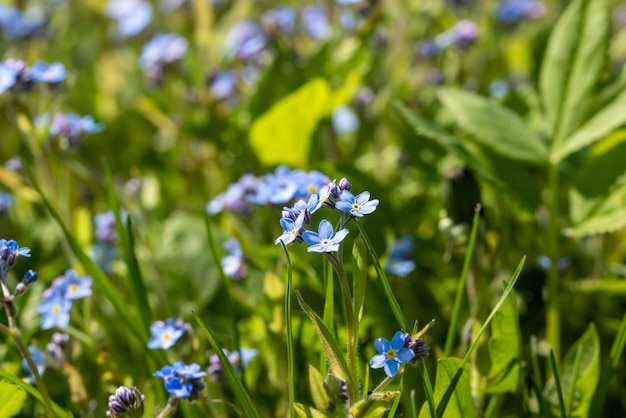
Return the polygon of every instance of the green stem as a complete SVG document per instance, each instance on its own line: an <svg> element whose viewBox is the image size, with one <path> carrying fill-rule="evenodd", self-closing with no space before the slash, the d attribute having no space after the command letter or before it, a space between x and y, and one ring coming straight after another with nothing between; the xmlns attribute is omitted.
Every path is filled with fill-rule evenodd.
<svg viewBox="0 0 626 418"><path fill-rule="evenodd" d="M324 253L334 267L338 277L343 300L344 310L346 320L347 336L347 340L348 366L353 379L356 383L357 379L357 353L354 336L355 332L354 327L354 321L352 307L352 298L348 280L342 262L335 258L330 253ZM356 399L351 399L352 403L356 402Z"/></svg>
<svg viewBox="0 0 626 418"><path fill-rule="evenodd" d="M329 261L325 257L323 265L325 286L325 292L323 320L324 323L336 339L337 337L335 328L334 309L334 282L333 271ZM326 376L327 370L327 363L323 352L322 351L320 362L320 372L322 376Z"/></svg>
<svg viewBox="0 0 626 418"><path fill-rule="evenodd" d="M159 414L156 418L164 418L168 416L171 411L172 413L172 411L178 400L176 398L170 397L166 406Z"/></svg>
<svg viewBox="0 0 626 418"><path fill-rule="evenodd" d="M560 359L560 306L558 261L559 255L559 203L558 199L559 195L559 184L558 163L551 163L549 169L549 187L551 194L551 198L549 207L550 211L550 219L548 235L548 249L551 262L548 277L547 308L546 311L546 329L547 339L554 352L555 358Z"/></svg>
<svg viewBox="0 0 626 418"><path fill-rule="evenodd" d="M460 279L457 285L457 289L450 323L443 353L444 357L448 357L451 352L456 332L456 326L460 312L460 308L464 291L468 276L475 245L479 221L481 206L477 205L475 209L475 213L468 246Z"/></svg>
<svg viewBox="0 0 626 418"><path fill-rule="evenodd" d="M295 404L295 385L294 362L293 337L292 320L292 311L291 307L292 303L292 268L289 254L284 243L281 240L281 245L285 254L287 262L287 271L288 273L285 297L285 315L287 339L288 374L288 383L289 405L290 417L295 417L295 412L294 406Z"/></svg>

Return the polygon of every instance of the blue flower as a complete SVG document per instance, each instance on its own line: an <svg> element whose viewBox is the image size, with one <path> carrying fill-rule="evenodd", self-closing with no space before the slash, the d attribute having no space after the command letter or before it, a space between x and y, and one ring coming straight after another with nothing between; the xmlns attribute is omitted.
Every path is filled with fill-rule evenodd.
<svg viewBox="0 0 626 418"><path fill-rule="evenodd" d="M289 35L293 33L297 16L294 9L286 6L282 6L266 11L260 18L265 26L271 29L275 29L285 34Z"/></svg>
<svg viewBox="0 0 626 418"><path fill-rule="evenodd" d="M169 394L179 399L198 399L200 391L205 387L201 380L206 375L206 372L200 371L200 366L194 363L188 366L181 362L177 362L172 366L165 366L160 370L154 373L154 376L164 379L165 387Z"/></svg>
<svg viewBox="0 0 626 418"><path fill-rule="evenodd" d="M303 8L301 14L302 21L306 32L312 39L319 40L327 37L330 33L330 29L326 13L323 7L316 5L308 5Z"/></svg>
<svg viewBox="0 0 626 418"><path fill-rule="evenodd" d="M104 131L104 125L95 122L92 116L88 116L80 117L79 115L71 113L69 114L63 114L57 113L54 117L49 133L54 136L59 135L67 141L67 145L71 147L77 146L86 135L92 133L98 133ZM45 123L45 117L42 117L42 122Z"/></svg>
<svg viewBox="0 0 626 418"><path fill-rule="evenodd" d="M15 199L13 195L7 193L1 192L0 193L0 214L4 212L15 204Z"/></svg>
<svg viewBox="0 0 626 418"><path fill-rule="evenodd" d="M402 277L405 277L415 269L415 262L409 258L411 258L414 248L414 244L411 237L405 236L395 242L391 249L389 257L385 265L385 271Z"/></svg>
<svg viewBox="0 0 626 418"><path fill-rule="evenodd" d="M235 74L232 70L226 70L224 71L216 72L209 77L209 88L211 93L216 99L223 100L233 97L236 91L237 83L237 78Z"/></svg>
<svg viewBox="0 0 626 418"><path fill-rule="evenodd" d="M26 247L19 247L16 241L10 240L0 239L0 265L4 268L9 268L15 265L19 256L30 257L30 249Z"/></svg>
<svg viewBox="0 0 626 418"><path fill-rule="evenodd" d="M261 27L251 21L244 20L232 27L227 36L224 44L227 57L235 56L243 61L255 59L261 54L267 43L267 38Z"/></svg>
<svg viewBox="0 0 626 418"><path fill-rule="evenodd" d="M173 318L169 318L166 322L158 321L154 322L150 327L150 331L152 336L147 345L151 349L168 349L174 345L182 335L186 332L186 328L184 327Z"/></svg>
<svg viewBox="0 0 626 418"><path fill-rule="evenodd" d="M190 379L199 379L206 376L207 372L201 371L201 367L197 364L186 365L180 361L173 364L174 372L181 377L184 377Z"/></svg>
<svg viewBox="0 0 626 418"><path fill-rule="evenodd" d="M37 307L37 310L43 317L41 328L45 330L56 326L62 328L64 328L68 326L70 318L69 312L73 303L64 297L60 292L54 292L49 298L39 303Z"/></svg>
<svg viewBox="0 0 626 418"><path fill-rule="evenodd" d="M499 4L496 10L496 19L500 22L506 24L516 24L526 19L532 19L537 18L543 15L545 8L541 1L535 0L505 0Z"/></svg>
<svg viewBox="0 0 626 418"><path fill-rule="evenodd" d="M79 278L74 270L69 269L65 273L60 288L60 290L66 299L70 300L74 300L90 296L92 295L91 284L92 286L92 277L86 276Z"/></svg>
<svg viewBox="0 0 626 418"><path fill-rule="evenodd" d="M287 212L294 217L300 216L302 214L306 216L307 212L311 214L318 210L322 206L323 202L319 200L318 194L313 193L309 198L308 202L303 200L299 200L294 204L293 208L283 207L283 210Z"/></svg>
<svg viewBox="0 0 626 418"><path fill-rule="evenodd" d="M165 65L181 59L185 56L188 48L188 44L186 40L178 35L158 33L148 42L144 46L138 62L146 74L152 78L159 78Z"/></svg>
<svg viewBox="0 0 626 418"><path fill-rule="evenodd" d="M364 215L370 214L375 211L379 202L378 198L370 201L370 192L365 191L355 197L349 190L343 190L340 195L340 201L336 202L336 208L344 212L349 212L352 216L361 217Z"/></svg>
<svg viewBox="0 0 626 418"><path fill-rule="evenodd" d="M31 76L33 80L40 82L53 84L58 83L66 79L68 75L63 64L59 62L57 62L50 64L43 62L37 62L31 69Z"/></svg>
<svg viewBox="0 0 626 418"><path fill-rule="evenodd" d="M150 22L152 18L152 7L149 3L139 0L109 0L107 7L107 14L112 18L117 20L119 32L125 36L133 36L139 34Z"/></svg>
<svg viewBox="0 0 626 418"><path fill-rule="evenodd" d="M240 372L241 368L247 368L249 361L258 355L258 350L244 347L241 348L241 353L237 351L230 352L224 348L222 351L226 356L236 372ZM220 360L217 354L212 354L209 359L210 363L208 370L212 381L219 383L223 383L227 380Z"/></svg>
<svg viewBox="0 0 626 418"><path fill-rule="evenodd" d="M281 227L282 225L284 231L282 235L275 240L275 245L282 241L286 245L291 243L295 241L300 235L304 219L304 215L300 214L295 221L289 218L282 218L280 221Z"/></svg>
<svg viewBox="0 0 626 418"><path fill-rule="evenodd" d="M396 375L399 369L401 363L405 363L408 362L414 358L415 354L411 349L404 347L405 343L405 335L399 330L393 337L391 342L384 338L379 338L374 341L374 344L379 353L373 356L370 361L370 367L376 369L384 367L384 370L387 376L392 377Z"/></svg>
<svg viewBox="0 0 626 418"><path fill-rule="evenodd" d="M358 117L353 110L346 106L338 106L332 113L332 125L334 130L339 134L347 133L356 131L360 127L360 122Z"/></svg>
<svg viewBox="0 0 626 418"><path fill-rule="evenodd" d="M36 366L39 376L42 376L46 369L48 365L46 356L44 351L33 345L29 345L28 349L32 359ZM22 369L28 372L31 383L35 382L34 374L25 358L21 363Z"/></svg>
<svg viewBox="0 0 626 418"><path fill-rule="evenodd" d="M335 234L332 226L328 220L322 220L319 225L318 229L318 233L311 231L305 231L302 235L303 240L310 245L307 249L308 252L331 252L338 251L339 245L347 235L350 232L346 229L342 229Z"/></svg>
<svg viewBox="0 0 626 418"><path fill-rule="evenodd" d="M242 250L240 244L235 238L231 238L223 244L223 248L231 254L229 254L221 260L222 267L225 275L234 279L240 279L246 276L247 272L246 265Z"/></svg>
<svg viewBox="0 0 626 418"><path fill-rule="evenodd" d="M18 79L18 75L16 69L12 66L7 65L4 63L0 63L0 93L8 90L13 87L16 83Z"/></svg>

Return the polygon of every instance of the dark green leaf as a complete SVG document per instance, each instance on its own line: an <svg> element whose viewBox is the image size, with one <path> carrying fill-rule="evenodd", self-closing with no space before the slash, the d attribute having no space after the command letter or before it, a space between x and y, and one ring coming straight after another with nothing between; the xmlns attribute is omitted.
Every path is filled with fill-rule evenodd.
<svg viewBox="0 0 626 418"><path fill-rule="evenodd" d="M600 197L608 193L621 176L626 173L626 167L623 163L626 159L626 129L621 129L611 134L599 142L595 144L589 149L582 166L576 172L576 176L574 180L574 184L576 188L581 194L587 198Z"/></svg>
<svg viewBox="0 0 626 418"><path fill-rule="evenodd" d="M471 392L469 365L465 364L463 360L456 358L446 358L439 361L437 370L434 393L435 402L439 404L453 380L457 381L455 388L445 411L441 417L454 417L465 418L474 417L476 413L476 408L474 405ZM429 418L430 414L427 403L424 403L420 412L419 418ZM461 371L460 378L454 377Z"/></svg>

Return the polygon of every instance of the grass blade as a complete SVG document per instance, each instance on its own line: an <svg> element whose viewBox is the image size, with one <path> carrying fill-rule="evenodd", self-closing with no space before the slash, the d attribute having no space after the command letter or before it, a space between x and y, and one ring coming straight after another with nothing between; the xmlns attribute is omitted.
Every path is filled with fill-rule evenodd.
<svg viewBox="0 0 626 418"><path fill-rule="evenodd" d="M556 361L553 350L551 348L550 353L550 363L553 373L555 381L556 389L558 397L558 401L561 413L561 418L567 418L562 390L559 373L558 373Z"/></svg>
<svg viewBox="0 0 626 418"><path fill-rule="evenodd" d="M382 267L373 247L360 222L355 217L355 222L362 236L368 251L370 254L370 258L373 260L374 266L381 281L387 298L391 308L401 329L405 332L409 332L410 328L407 323L401 308L394 295L387 277Z"/></svg>
<svg viewBox="0 0 626 418"><path fill-rule="evenodd" d="M292 318L292 311L291 307L292 303L292 267L288 251L283 241L280 242L286 258L287 266L287 283L285 295L285 319L286 323L287 345L288 367L288 382L289 404L290 416L294 418L295 414L294 406L295 404L295 380L294 357L293 341Z"/></svg>
<svg viewBox="0 0 626 418"><path fill-rule="evenodd" d="M465 292L465 288L473 254L476 240L481 209L481 205L477 204L473 221L470 237L461 275L457 287L455 299L453 307L451 319L445 344L443 353L444 357L448 357L450 355L456 333L456 326L460 312L462 297Z"/></svg>
<svg viewBox="0 0 626 418"><path fill-rule="evenodd" d="M424 363L420 362L418 365L419 370L422 377L422 382L430 413L432 418L437 416L436 407L432 385L427 369Z"/></svg>
<svg viewBox="0 0 626 418"><path fill-rule="evenodd" d="M472 342L464 358L462 363L457 371L445 393L437 407L436 417L442 417L448 403L463 372L465 366L469 361L472 353L478 346L480 339L489 326L495 315L513 289L518 279L527 257L523 257L500 298L485 321Z"/></svg>
<svg viewBox="0 0 626 418"><path fill-rule="evenodd" d="M192 312L199 326L203 332L212 348L218 357L228 380L231 385L235 395L238 401L238 405L243 409L246 417L251 418L261 418L242 382L235 371L232 365L218 344L215 338L195 312Z"/></svg>
<svg viewBox="0 0 626 418"><path fill-rule="evenodd" d="M602 409L608 392L611 381L621 358L626 344L626 313L622 320L617 334L611 348L609 356L609 361L606 369L603 374L598 388L594 398L589 413L590 417L601 416Z"/></svg>
<svg viewBox="0 0 626 418"><path fill-rule="evenodd" d="M532 377L533 385L535 389L536 395L538 399L540 410L540 414L545 417L549 416L549 412L544 395L542 389L542 382L541 371L539 365L538 356L537 341L535 336L533 335L530 340L530 350L532 369Z"/></svg>

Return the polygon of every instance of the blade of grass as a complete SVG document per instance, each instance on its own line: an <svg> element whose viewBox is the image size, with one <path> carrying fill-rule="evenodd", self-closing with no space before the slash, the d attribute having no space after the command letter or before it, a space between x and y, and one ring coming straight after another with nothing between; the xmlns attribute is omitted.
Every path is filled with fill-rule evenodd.
<svg viewBox="0 0 626 418"><path fill-rule="evenodd" d="M121 206L115 188L109 167L105 163L105 173L109 203L115 216L115 225L123 255L127 266L130 288L134 303L138 310L142 325L145 329L149 329L150 324L154 317L148 298L148 293L144 278L141 272L134 248L134 240L130 216L127 216L126 227L121 217Z"/></svg>
<svg viewBox="0 0 626 418"><path fill-rule="evenodd" d="M355 222L364 241L378 275L382 283L387 298L391 308L401 329L406 332L410 329L405 319L401 308L394 295L387 277L382 267L373 247L360 222L355 217Z"/></svg>
<svg viewBox="0 0 626 418"><path fill-rule="evenodd" d="M566 406L566 414L568 414L572 411L577 384L576 378L580 370L581 363L582 357L582 352L583 346L581 345L577 348L573 371L572 377L573 375L572 383L568 395Z"/></svg>
<svg viewBox="0 0 626 418"><path fill-rule="evenodd" d="M411 413L411 418L418 418L416 402L415 396L416 392L415 389L412 389L410 393Z"/></svg>
<svg viewBox="0 0 626 418"><path fill-rule="evenodd" d="M518 279L526 259L525 255L520 262L511 279L500 298L485 321L472 342L460 366L443 396L437 408L436 417L442 417L446 407L453 393L466 365L469 361L473 352L478 346L480 339L489 326L495 315L513 289Z"/></svg>
<svg viewBox="0 0 626 418"><path fill-rule="evenodd" d="M402 396L402 394L404 387L405 374L402 374L398 387L398 391L400 392L394 399L390 408L389 409L388 417L393 418L395 415L400 399Z"/></svg>
<svg viewBox="0 0 626 418"><path fill-rule="evenodd" d="M288 383L289 403L290 417L294 418L295 414L294 404L295 406L295 380L294 357L293 341L292 318L292 267L289 254L285 245L281 240L281 245L286 258L287 268L287 283L285 295L285 319L286 323L287 345L288 367Z"/></svg>
<svg viewBox="0 0 626 418"><path fill-rule="evenodd" d="M0 369L0 377L18 386L30 394L37 399L43 404L43 398L41 394L35 387L16 377ZM51 401L52 407L55 414L59 417L72 417L73 415L71 412L63 410L60 406L55 403L56 402Z"/></svg>
<svg viewBox="0 0 626 418"><path fill-rule="evenodd" d="M465 289L470 268L476 240L481 209L481 205L477 203L475 211L470 237L461 275L457 287L455 299L453 307L451 319L445 344L443 353L444 357L448 357L451 352L457 330L456 327L460 313L460 309L463 295L465 293Z"/></svg>
<svg viewBox="0 0 626 418"><path fill-rule="evenodd" d="M432 385L425 363L421 362L418 364L418 368L422 377L422 382L430 413L432 417L436 417L436 407Z"/></svg>
<svg viewBox="0 0 626 418"><path fill-rule="evenodd" d="M545 398L543 395L542 386L542 378L540 369L539 365L537 343L537 338L533 335L530 339L530 350L532 369L532 377L533 385L535 389L539 404L540 409L540 413L544 416L549 416L548 409Z"/></svg>
<svg viewBox="0 0 626 418"><path fill-rule="evenodd" d="M561 414L561 418L567 418L562 390L559 373L558 372L555 355L553 350L551 348L550 353L550 363L555 380L555 382Z"/></svg>
<svg viewBox="0 0 626 418"><path fill-rule="evenodd" d="M592 403L589 413L591 417L601 416L602 409L607 395L612 378L622 356L626 342L626 313L622 320L617 334L613 343L610 351L608 364L604 372Z"/></svg>
<svg viewBox="0 0 626 418"><path fill-rule="evenodd" d="M238 401L238 405L243 409L246 417L253 418L261 418L242 382L235 371L232 365L218 344L216 339L196 313L192 311L193 314L199 326L203 332L212 348L218 357L228 380L231 385L235 395Z"/></svg>

